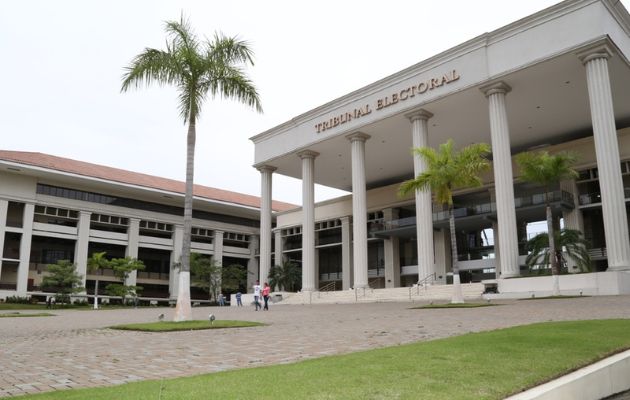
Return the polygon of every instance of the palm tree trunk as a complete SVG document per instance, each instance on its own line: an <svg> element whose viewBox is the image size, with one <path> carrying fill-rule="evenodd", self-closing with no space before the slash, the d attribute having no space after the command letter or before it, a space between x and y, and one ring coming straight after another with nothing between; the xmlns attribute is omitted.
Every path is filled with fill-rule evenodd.
<svg viewBox="0 0 630 400"><path fill-rule="evenodd" d="M451 303L464 303L463 295L461 287L459 272L458 261L458 255L456 238L455 223L454 212L453 207L451 204L449 207L449 224L451 240L452 262L453 284L453 291Z"/></svg>
<svg viewBox="0 0 630 400"><path fill-rule="evenodd" d="M192 316L190 297L190 257L191 239L193 194L194 158L196 135L196 115L194 115L191 104L191 111L189 119L189 126L187 138L186 182L185 187L184 216L184 226L181 262L181 268L179 276L179 286L177 303L174 315L175 322L191 320Z"/></svg>
<svg viewBox="0 0 630 400"><path fill-rule="evenodd" d="M95 281L94 304L93 307L95 309L98 309L98 291L99 281L97 278Z"/></svg>
<svg viewBox="0 0 630 400"><path fill-rule="evenodd" d="M559 283L559 271L557 259L556 254L556 250L554 230L553 225L552 214L550 205L547 202L546 212L547 226L548 230L549 248L549 259L550 261L553 280L552 296L560 296Z"/></svg>

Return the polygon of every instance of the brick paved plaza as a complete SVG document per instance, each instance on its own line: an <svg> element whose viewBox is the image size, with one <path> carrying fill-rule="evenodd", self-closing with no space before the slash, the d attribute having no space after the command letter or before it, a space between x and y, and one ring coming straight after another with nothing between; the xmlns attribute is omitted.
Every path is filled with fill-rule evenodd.
<svg viewBox="0 0 630 400"><path fill-rule="evenodd" d="M164 308L90 311L54 310L55 317L17 318L0 318L0 397L70 388L112 385L139 380L184 376L231 369L298 361L302 359L367 349L542 321L611 318L630 318L630 296L616 296L553 300L521 301L501 301L502 306L471 309L411 310L412 303L382 303L339 305L295 306L282 305L272 306L269 312L255 312L253 307L194 308L194 319L205 319L211 312L219 319L235 319L267 322L269 326L250 328L161 333L146 333L110 330L107 326L124 323L156 321L159 314L165 312L167 320L174 310Z"/></svg>

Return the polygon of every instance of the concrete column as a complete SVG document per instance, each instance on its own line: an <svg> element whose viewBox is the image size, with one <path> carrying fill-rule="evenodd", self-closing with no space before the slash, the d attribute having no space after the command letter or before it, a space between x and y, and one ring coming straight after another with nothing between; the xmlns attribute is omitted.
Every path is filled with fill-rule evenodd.
<svg viewBox="0 0 630 400"><path fill-rule="evenodd" d="M284 247L284 239L282 236L282 231L281 229L277 229L274 233L275 234L275 238L274 261L274 265L282 265L284 261L283 251Z"/></svg>
<svg viewBox="0 0 630 400"><path fill-rule="evenodd" d="M1 276L2 262L4 245L5 231L7 221L8 207L8 201L0 199L0 278Z"/></svg>
<svg viewBox="0 0 630 400"><path fill-rule="evenodd" d="M432 198L430 190L421 191L417 190L415 194L416 216L416 227L418 262L418 267L419 281L435 272L434 267L433 221ZM434 115L423 109L421 109L405 115L411 120L412 130L412 139L414 148L425 147L429 147L428 138L428 119ZM423 159L419 155L414 155L414 177L426 171L426 165Z"/></svg>
<svg viewBox="0 0 630 400"><path fill-rule="evenodd" d="M27 292L29 267L30 261L30 256L32 237L34 213L34 204L26 203L24 208L23 221L23 228L20 245L20 258L17 277L17 286L16 291L18 296L25 296Z"/></svg>
<svg viewBox="0 0 630 400"><path fill-rule="evenodd" d="M499 226L497 221L492 221L493 238L494 242L495 266L495 276L498 280L501 276L501 266L500 247L498 242L499 234Z"/></svg>
<svg viewBox="0 0 630 400"><path fill-rule="evenodd" d="M137 259L138 255L139 239L139 227L140 219L136 218L129 218L128 235L128 244L126 250L126 256ZM130 273L124 285L131 286L136 286L137 282L137 270Z"/></svg>
<svg viewBox="0 0 630 400"><path fill-rule="evenodd" d="M400 287L400 258L399 237L391 236L384 240L385 283L386 288ZM384 219L386 223L390 221L398 219L398 209L389 208L383 210Z"/></svg>
<svg viewBox="0 0 630 400"><path fill-rule="evenodd" d="M343 290L349 290L353 285L353 272L351 267L352 265L352 242L350 224L350 217L346 216L340 218L341 222L342 246L342 286Z"/></svg>
<svg viewBox="0 0 630 400"><path fill-rule="evenodd" d="M260 211L261 215L260 224L260 280L261 284L267 280L271 264L271 245L272 223L272 174L277 168L265 165L257 168L261 174L261 207Z"/></svg>
<svg viewBox="0 0 630 400"><path fill-rule="evenodd" d="M86 283L89 237L91 212L81 211L79 213L78 230L78 236L75 245L75 249L74 262L76 266L77 273L82 276L82 282L81 286L85 287Z"/></svg>
<svg viewBox="0 0 630 400"><path fill-rule="evenodd" d="M584 224L582 211L579 208L579 192L577 186L576 180L565 180L560 183L560 189L569 193L573 194L573 202L574 208L571 210L563 210L564 227L569 229L578 230L584 234Z"/></svg>
<svg viewBox="0 0 630 400"><path fill-rule="evenodd" d="M451 258L452 259L450 244L450 231L447 229L441 229L434 232L435 259L435 263L436 283L446 284L446 272L452 270Z"/></svg>
<svg viewBox="0 0 630 400"><path fill-rule="evenodd" d="M365 143L370 137L369 135L359 132L346 136L351 143L352 169L352 191L353 213L353 236L354 240L353 249L354 275L354 288L364 288L368 287L368 262L367 239L367 213L366 190L365 161Z"/></svg>
<svg viewBox="0 0 630 400"><path fill-rule="evenodd" d="M516 228L516 220L511 153L509 131L505 99L506 95L511 89L505 82L498 82L481 88L489 102L490 129L492 145L493 167L495 182L496 203L498 223L501 234L498 239L502 254L501 261L502 278L515 277L520 275L518 259L518 242Z"/></svg>
<svg viewBox="0 0 630 400"><path fill-rule="evenodd" d="M320 154L309 150L305 150L297 154L302 159L302 196L303 202L302 215L303 219L302 224L302 291L315 291L315 253L314 208L314 164L315 158Z"/></svg>
<svg viewBox="0 0 630 400"><path fill-rule="evenodd" d="M246 292L251 292L256 280L260 279L259 278L259 264L258 259L256 256L256 252L259 248L259 237L255 235L252 235L250 241L250 257L248 261L247 270L248 271L247 278L247 287Z"/></svg>
<svg viewBox="0 0 630 400"><path fill-rule="evenodd" d="M601 195L603 219L609 270L630 270L630 244L625 203L624 188L620 168L620 161L617 135L608 68L608 60L613 54L613 50L606 44L601 44L577 55L585 66L590 103L590 107Z"/></svg>
<svg viewBox="0 0 630 400"><path fill-rule="evenodd" d="M177 299L178 292L179 286L179 268L175 268L175 265L181 263L182 248L183 242L183 225L174 225L173 240L173 248L171 252L171 266L169 276L169 291L171 299Z"/></svg>
<svg viewBox="0 0 630 400"><path fill-rule="evenodd" d="M222 266L223 264L223 247L224 232L219 230L214 230L213 247L213 260Z"/></svg>

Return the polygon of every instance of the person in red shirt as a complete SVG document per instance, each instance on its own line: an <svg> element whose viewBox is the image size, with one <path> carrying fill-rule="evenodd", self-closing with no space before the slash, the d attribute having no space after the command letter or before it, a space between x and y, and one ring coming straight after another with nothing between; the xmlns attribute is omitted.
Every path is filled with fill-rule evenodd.
<svg viewBox="0 0 630 400"><path fill-rule="evenodd" d="M271 289L268 283L266 281L264 284L264 287L262 291L262 295L264 300L264 310L268 310L268 302L270 295Z"/></svg>

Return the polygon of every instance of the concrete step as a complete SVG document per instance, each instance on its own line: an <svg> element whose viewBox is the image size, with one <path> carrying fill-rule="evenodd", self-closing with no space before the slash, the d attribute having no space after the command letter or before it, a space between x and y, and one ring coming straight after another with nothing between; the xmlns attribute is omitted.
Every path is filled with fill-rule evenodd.
<svg viewBox="0 0 630 400"><path fill-rule="evenodd" d="M339 304L361 302L404 301L417 301L450 300L452 297L452 285L430 285L425 287L411 288L406 287L398 288L374 289L364 289L337 291L315 292L307 292L291 294L287 293L283 295L283 300L276 304ZM463 295L465 299L476 299L480 298L484 288L481 283L461 284Z"/></svg>

